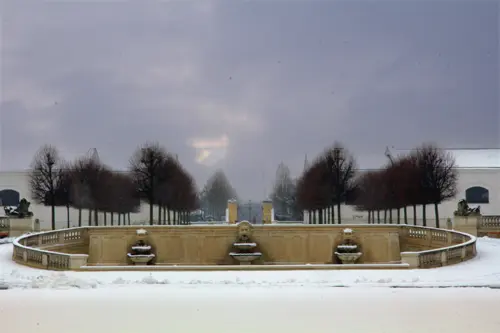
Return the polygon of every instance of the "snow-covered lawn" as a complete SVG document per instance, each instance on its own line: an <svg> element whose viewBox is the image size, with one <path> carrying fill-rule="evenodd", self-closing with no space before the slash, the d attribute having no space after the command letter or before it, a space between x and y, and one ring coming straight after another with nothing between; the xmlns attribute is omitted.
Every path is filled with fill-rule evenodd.
<svg viewBox="0 0 500 333"><path fill-rule="evenodd" d="M14 263L11 258L12 254L12 244L6 244L0 245L0 287L4 285L10 288L85 288L118 287L124 285L151 284L159 284L165 286L206 286L211 288L218 285L255 287L288 286L331 287L335 286L364 287L370 286L385 287L404 286L423 287L481 286L500 287L500 239L492 239L484 237L478 239L477 246L478 256L467 262L441 268L422 270L374 270L290 271L248 271L244 272L232 271L202 272L54 272L30 268Z"/></svg>
<svg viewBox="0 0 500 333"><path fill-rule="evenodd" d="M320 288L303 287L273 288L255 287L251 288L219 286L209 288L150 285L88 290L12 290L0 291L0 317L2 321L2 332L17 333L35 332L40 333L84 333L95 332L104 333L159 332L192 333L296 333L319 332L380 333L468 333L472 332L491 333L500 333L500 320L498 316L500 305L500 290L486 289L400 289L378 288Z"/></svg>

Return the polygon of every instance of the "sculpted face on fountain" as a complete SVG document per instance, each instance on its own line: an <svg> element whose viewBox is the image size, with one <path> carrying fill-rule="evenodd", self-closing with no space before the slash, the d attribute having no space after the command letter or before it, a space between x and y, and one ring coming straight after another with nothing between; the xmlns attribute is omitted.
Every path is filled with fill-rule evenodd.
<svg viewBox="0 0 500 333"><path fill-rule="evenodd" d="M238 239L241 241L250 241L251 236L252 232L252 228L251 224L247 221L243 221L238 224Z"/></svg>

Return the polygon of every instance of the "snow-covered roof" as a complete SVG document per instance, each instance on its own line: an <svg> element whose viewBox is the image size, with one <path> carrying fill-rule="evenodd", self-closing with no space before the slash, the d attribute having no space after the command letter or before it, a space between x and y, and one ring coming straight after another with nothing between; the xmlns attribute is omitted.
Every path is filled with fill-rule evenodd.
<svg viewBox="0 0 500 333"><path fill-rule="evenodd" d="M500 148L496 149L447 149L446 151L454 156L457 168L469 168L473 169L475 168L479 169L486 168L500 168ZM388 157L381 153L375 154L360 154L355 156L359 169L376 169L381 168L389 162ZM399 156L406 155L412 151L409 149L403 149L391 148L390 153L394 159Z"/></svg>
<svg viewBox="0 0 500 333"><path fill-rule="evenodd" d="M457 149L448 151L454 156L457 167L462 168L500 168L500 149Z"/></svg>

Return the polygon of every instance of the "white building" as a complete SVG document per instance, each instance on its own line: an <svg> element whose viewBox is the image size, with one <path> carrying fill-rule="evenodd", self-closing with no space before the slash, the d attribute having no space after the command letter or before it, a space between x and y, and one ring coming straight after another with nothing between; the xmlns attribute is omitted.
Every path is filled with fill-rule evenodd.
<svg viewBox="0 0 500 333"><path fill-rule="evenodd" d="M462 199L466 199L470 206L474 207L480 205L482 215L500 215L500 149L488 149L466 150L450 150L450 153L454 155L459 176L458 185L458 193L456 198L442 203L439 206L440 225L444 226L448 218L452 218L454 212L457 208L458 201ZM368 213L364 212L356 211L353 206L341 205L341 216L344 223L365 223L368 219ZM427 226L435 226L434 206L429 204L426 208ZM417 209L417 224L422 225L422 208L420 205ZM408 218L408 223L413 224L413 210L411 207L407 210ZM307 212L304 217L307 223L310 223ZM396 221L396 212L393 210L393 221ZM324 215L329 216L329 212ZM401 211L401 220L403 214Z"/></svg>

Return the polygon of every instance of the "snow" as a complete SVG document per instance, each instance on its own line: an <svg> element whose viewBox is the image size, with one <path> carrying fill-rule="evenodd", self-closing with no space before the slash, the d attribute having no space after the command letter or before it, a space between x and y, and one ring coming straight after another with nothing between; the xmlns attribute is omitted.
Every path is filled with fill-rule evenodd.
<svg viewBox="0 0 500 333"><path fill-rule="evenodd" d="M0 291L0 307L1 319L13 318L2 322L2 332L17 333L33 332L42 333L66 332L77 333L100 332L180 332L235 333L275 332L298 333L310 332L395 333L463 333L476 332L489 333L500 332L500 320L497 315L500 304L500 290L478 289L427 289L423 290L375 288L311 288L305 287L271 288L262 287L242 288L224 286L206 288L192 287L162 286L130 287L124 288L88 290L12 290Z"/></svg>
<svg viewBox="0 0 500 333"><path fill-rule="evenodd" d="M147 251L151 250L151 246L132 246L131 249L134 250L143 251Z"/></svg>
<svg viewBox="0 0 500 333"><path fill-rule="evenodd" d="M141 228L141 229L136 230L136 234L139 235L145 235L147 234L147 230Z"/></svg>
<svg viewBox="0 0 500 333"><path fill-rule="evenodd" d="M357 248L357 245L349 245L343 244L345 245L338 245L337 248L340 249L353 250Z"/></svg>
<svg viewBox="0 0 500 333"><path fill-rule="evenodd" d="M20 265L12 261L12 244L0 244L0 284L12 288L101 288L137 285L159 285L212 287L217 286L241 286L245 287L266 286L282 286L333 287L337 286L356 287L439 287L462 286L485 286L500 287L500 239L493 239L484 237L477 240L477 257L466 262L441 268L413 270L409 269L369 270L318 270L296 271L195 271L178 272L157 271L149 272L140 271L120 272L96 272L92 271L80 272L58 272L35 269Z"/></svg>
<svg viewBox="0 0 500 333"><path fill-rule="evenodd" d="M263 332L302 333L308 331L322 332L341 330L353 332L419 333L423 332L456 333L475 331L486 333L500 332L500 320L497 315L500 304L500 239L491 239L484 237L477 240L478 256L470 261L437 269L413 270L256 271L176 272L53 272L26 267L11 261L13 245L5 241L0 246L0 317L14 319L2 321L2 331L11 333L24 332L52 333L66 331L73 333L104 332L230 332L246 333ZM403 287L487 287L491 288L407 289ZM131 311L130 304L141 304ZM397 288L377 288L373 287L401 287Z"/></svg>
<svg viewBox="0 0 500 333"><path fill-rule="evenodd" d="M258 245L255 243L233 243L233 246L238 247L255 247Z"/></svg>
<svg viewBox="0 0 500 333"><path fill-rule="evenodd" d="M353 230L349 228L347 228L343 230L344 235L345 234L348 234L353 233Z"/></svg>

